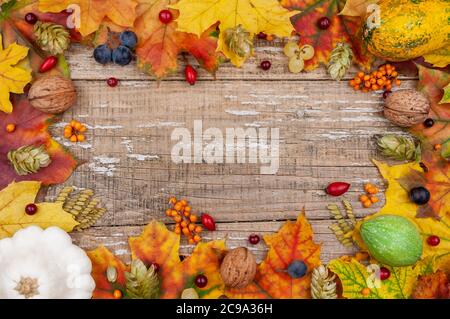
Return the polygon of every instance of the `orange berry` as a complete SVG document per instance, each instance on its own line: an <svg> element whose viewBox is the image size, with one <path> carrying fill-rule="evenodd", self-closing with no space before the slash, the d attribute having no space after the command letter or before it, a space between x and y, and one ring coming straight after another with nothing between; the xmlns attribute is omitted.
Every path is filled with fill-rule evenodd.
<svg viewBox="0 0 450 319"><path fill-rule="evenodd" d="M187 201L185 199L181 199L183 200L180 200L180 202L182 206L186 206L187 205Z"/></svg>
<svg viewBox="0 0 450 319"><path fill-rule="evenodd" d="M370 81L371 84L375 84L376 83L376 79L375 78L371 78Z"/></svg>
<svg viewBox="0 0 450 319"><path fill-rule="evenodd" d="M82 133L86 132L87 131L87 127L85 125L81 125L79 129L79 132Z"/></svg>
<svg viewBox="0 0 450 319"><path fill-rule="evenodd" d="M375 196L370 196L370 201L373 203L375 203L379 201L379 199Z"/></svg>
<svg viewBox="0 0 450 319"><path fill-rule="evenodd" d="M381 73L384 77L386 74L386 69L382 69L384 70L381 70Z"/></svg>
<svg viewBox="0 0 450 319"><path fill-rule="evenodd" d="M378 71L376 74L376 76L377 78L381 78L383 76L382 72Z"/></svg>
<svg viewBox="0 0 450 319"><path fill-rule="evenodd" d="M196 222L197 220L197 216L195 215L191 215L189 219L190 219L191 222Z"/></svg>
<svg viewBox="0 0 450 319"><path fill-rule="evenodd" d="M401 81L400 80L396 80L395 83L398 87L399 86L401 85Z"/></svg>
<svg viewBox="0 0 450 319"><path fill-rule="evenodd" d="M442 147L442 145L440 144L436 144L435 143L434 148L436 151L441 149Z"/></svg>
<svg viewBox="0 0 450 319"><path fill-rule="evenodd" d="M181 227L186 228L188 226L188 222L184 220L181 222Z"/></svg>
<svg viewBox="0 0 450 319"><path fill-rule="evenodd" d="M66 131L64 132L64 136L66 139L70 139L71 135L72 137L72 132Z"/></svg>
<svg viewBox="0 0 450 319"><path fill-rule="evenodd" d="M83 134L79 134L77 137L78 142L84 142L85 140L85 136Z"/></svg>
<svg viewBox="0 0 450 319"><path fill-rule="evenodd" d="M384 80L380 79L377 80L377 85L382 86L385 84Z"/></svg>
<svg viewBox="0 0 450 319"><path fill-rule="evenodd" d="M77 122L76 124L75 122L74 129L78 131L80 130L82 126L80 122Z"/></svg>
<svg viewBox="0 0 450 319"><path fill-rule="evenodd" d="M195 224L190 224L189 223L188 228L191 232L194 231L195 227Z"/></svg>
<svg viewBox="0 0 450 319"><path fill-rule="evenodd" d="M387 84L386 86L386 90L390 91L392 89L392 85L391 84Z"/></svg>
<svg viewBox="0 0 450 319"><path fill-rule="evenodd" d="M361 195L360 194L359 199L361 202L365 202L365 201L369 200L369 197L366 195Z"/></svg>
<svg viewBox="0 0 450 319"><path fill-rule="evenodd" d="M363 79L365 75L364 72L358 72L357 75L357 77L361 79L362 77Z"/></svg>
<svg viewBox="0 0 450 319"><path fill-rule="evenodd" d="M114 299L121 299L122 297L122 292L120 290L116 289L115 291L114 289L113 295Z"/></svg>
<svg viewBox="0 0 450 319"><path fill-rule="evenodd" d="M365 208L369 208L372 204L373 203L369 200L365 201L362 203Z"/></svg>
<svg viewBox="0 0 450 319"><path fill-rule="evenodd" d="M174 232L179 235L180 233L181 235L181 228L177 227L174 229Z"/></svg>
<svg viewBox="0 0 450 319"><path fill-rule="evenodd" d="M362 82L360 78L357 78L354 80L355 84L361 84Z"/></svg>
<svg viewBox="0 0 450 319"><path fill-rule="evenodd" d="M182 222L182 217L178 215L179 216L175 216L173 219L174 221L178 223Z"/></svg>
<svg viewBox="0 0 450 319"><path fill-rule="evenodd" d="M370 80L370 75L366 75L363 77L364 81L366 81Z"/></svg>
<svg viewBox="0 0 450 319"><path fill-rule="evenodd" d="M371 88L373 89L371 90L377 91L375 90L379 90L379 86L377 84L373 84Z"/></svg>
<svg viewBox="0 0 450 319"><path fill-rule="evenodd" d="M165 212L165 213L167 216L171 216L171 209L167 209Z"/></svg>
<svg viewBox="0 0 450 319"><path fill-rule="evenodd" d="M358 90L360 89L360 86L358 85L356 85L352 88L357 91Z"/></svg>
<svg viewBox="0 0 450 319"><path fill-rule="evenodd" d="M171 210L171 216L174 217L178 215L178 212L174 210Z"/></svg>
<svg viewBox="0 0 450 319"><path fill-rule="evenodd" d="M267 35L266 38L267 41L273 41L274 37L273 35Z"/></svg>
<svg viewBox="0 0 450 319"><path fill-rule="evenodd" d="M196 243L195 242L193 238L189 238L188 241L188 243L192 245Z"/></svg>
<svg viewBox="0 0 450 319"><path fill-rule="evenodd" d="M185 212L191 212L191 207L190 206L186 206L184 209Z"/></svg>
<svg viewBox="0 0 450 319"><path fill-rule="evenodd" d="M355 80L350 80L349 85L351 86L355 86L356 84Z"/></svg>
<svg viewBox="0 0 450 319"><path fill-rule="evenodd" d="M372 195L375 194L377 194L379 191L377 187L373 186L374 187L370 187L367 192Z"/></svg>
<svg viewBox="0 0 450 319"><path fill-rule="evenodd" d="M392 65L388 63L388 64L385 65L386 68L392 68Z"/></svg>
<svg viewBox="0 0 450 319"><path fill-rule="evenodd" d="M196 226L194 230L196 234L197 233L201 233L203 229L202 228L201 226Z"/></svg>
<svg viewBox="0 0 450 319"><path fill-rule="evenodd" d="M175 204L177 201L178 200L174 197L170 197L169 199L169 203L171 204Z"/></svg>
<svg viewBox="0 0 450 319"><path fill-rule="evenodd" d="M180 211L183 207L181 203L179 202L178 202L174 205L174 209L178 211Z"/></svg>
<svg viewBox="0 0 450 319"><path fill-rule="evenodd" d="M182 229L182 233L186 236L188 236L190 233L189 229L187 227L183 227Z"/></svg>
<svg viewBox="0 0 450 319"><path fill-rule="evenodd" d="M190 215L190 213L184 210L183 213L183 214L185 217L189 217Z"/></svg>
<svg viewBox="0 0 450 319"><path fill-rule="evenodd" d="M392 78L393 77L397 77L398 76L398 72L394 71L391 73Z"/></svg>
<svg viewBox="0 0 450 319"><path fill-rule="evenodd" d="M16 129L16 125L11 123L9 124L7 124L5 130L6 128L6 132L9 133L13 133Z"/></svg>
<svg viewBox="0 0 450 319"><path fill-rule="evenodd" d="M199 235L195 235L193 238L194 242L197 243L201 241L201 237Z"/></svg>
<svg viewBox="0 0 450 319"><path fill-rule="evenodd" d="M76 123L77 125L77 121L75 120L70 121L70 124L69 124L72 128L75 127Z"/></svg>
<svg viewBox="0 0 450 319"><path fill-rule="evenodd" d="M364 296L368 296L369 295L371 291L370 289L366 287L367 288L365 288L361 290L361 294Z"/></svg>
<svg viewBox="0 0 450 319"><path fill-rule="evenodd" d="M78 140L76 135L72 135L70 138L70 141L73 142L77 142Z"/></svg>
<svg viewBox="0 0 450 319"><path fill-rule="evenodd" d="M366 88L370 88L371 86L371 85L370 81L366 81L364 84L364 85Z"/></svg>
<svg viewBox="0 0 450 319"><path fill-rule="evenodd" d="M392 74L392 70L391 69L387 69L386 73L388 73L386 74L390 76Z"/></svg>
<svg viewBox="0 0 450 319"><path fill-rule="evenodd" d="M364 190L367 192L369 188L373 187L374 185L370 183L366 183L364 186Z"/></svg>

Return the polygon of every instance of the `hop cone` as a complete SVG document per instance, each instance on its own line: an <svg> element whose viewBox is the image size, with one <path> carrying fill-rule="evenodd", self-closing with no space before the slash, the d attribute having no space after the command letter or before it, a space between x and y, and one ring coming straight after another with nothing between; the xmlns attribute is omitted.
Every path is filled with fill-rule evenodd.
<svg viewBox="0 0 450 319"><path fill-rule="evenodd" d="M253 44L250 33L244 29L241 25L235 26L237 27L226 29L224 32L224 40L225 44L228 48L231 51L240 57L243 58L247 57L251 55L253 51Z"/></svg>
<svg viewBox="0 0 450 319"><path fill-rule="evenodd" d="M32 146L25 146L18 148L20 149L10 151L7 156L9 160L13 166L15 170L18 175L22 176L38 172L42 168L49 166L51 162L51 158L46 151L44 145L38 147Z"/></svg>
<svg viewBox="0 0 450 319"><path fill-rule="evenodd" d="M130 272L125 273L126 281L126 289L128 297L134 299L155 299L159 297L160 285L159 279L154 267L152 266L148 269L142 261L138 259L132 261L131 266Z"/></svg>
<svg viewBox="0 0 450 319"><path fill-rule="evenodd" d="M409 161L417 159L420 157L420 147L416 147L415 143L413 138L394 135L385 135L378 140L378 147L381 153L385 156L400 161L407 160Z"/></svg>
<svg viewBox="0 0 450 319"><path fill-rule="evenodd" d="M336 286L335 279L335 275L329 276L327 267L321 265L313 270L311 282L311 294L313 299L337 299Z"/></svg>
<svg viewBox="0 0 450 319"><path fill-rule="evenodd" d="M332 52L330 58L328 66L328 71L331 77L335 80L341 80L345 75L347 71L350 67L352 62L353 57L353 53L349 45L345 43L338 43Z"/></svg>
<svg viewBox="0 0 450 319"><path fill-rule="evenodd" d="M41 49L48 52L53 55L57 55L62 53L67 50L70 44L70 40L69 33L63 26L57 24L37 22L34 27L34 33L37 42Z"/></svg>

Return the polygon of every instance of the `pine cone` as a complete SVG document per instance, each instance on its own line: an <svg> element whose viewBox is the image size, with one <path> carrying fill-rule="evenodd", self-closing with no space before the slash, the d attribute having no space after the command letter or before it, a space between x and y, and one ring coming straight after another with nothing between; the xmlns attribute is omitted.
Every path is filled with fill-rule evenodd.
<svg viewBox="0 0 450 319"><path fill-rule="evenodd" d="M335 279L335 275L329 276L327 267L321 265L313 270L311 282L311 294L313 299L337 299L336 284L334 281Z"/></svg>
<svg viewBox="0 0 450 319"><path fill-rule="evenodd" d="M420 156L420 147L415 145L415 142L413 138L394 135L386 135L381 138L377 141L379 151L385 156L395 160L403 161L405 160L410 161L418 159Z"/></svg>
<svg viewBox="0 0 450 319"><path fill-rule="evenodd" d="M13 166L15 170L18 175L22 176L38 172L42 168L48 167L51 163L51 159L49 155L45 149L44 145L37 147L31 145L29 146L23 146L16 150L11 150L7 156L9 160Z"/></svg>
<svg viewBox="0 0 450 319"><path fill-rule="evenodd" d="M234 28L229 28L224 31L224 40L225 44L228 48L231 51L240 57L245 58L249 56L253 53L253 44L250 33L244 29L240 24Z"/></svg>
<svg viewBox="0 0 450 319"><path fill-rule="evenodd" d="M148 269L142 261L138 259L132 261L131 266L130 272L125 273L126 281L126 285L127 297L134 299L155 299L159 297L160 288L160 284L159 279L154 267L152 266Z"/></svg>
<svg viewBox="0 0 450 319"><path fill-rule="evenodd" d="M61 54L69 48L70 42L69 32L62 26L57 24L37 22L34 27L34 34L36 38L36 41L42 50L46 51L53 55L57 55Z"/></svg>
<svg viewBox="0 0 450 319"><path fill-rule="evenodd" d="M352 50L348 44L344 43L338 43L332 52L330 58L328 66L328 71L331 77L335 80L341 80L345 75L347 71L350 67L353 59L353 54Z"/></svg>

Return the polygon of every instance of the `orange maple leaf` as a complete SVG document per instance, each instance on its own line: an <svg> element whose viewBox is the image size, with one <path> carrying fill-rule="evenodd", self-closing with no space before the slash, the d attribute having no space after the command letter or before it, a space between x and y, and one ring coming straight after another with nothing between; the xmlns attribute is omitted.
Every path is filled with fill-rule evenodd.
<svg viewBox="0 0 450 319"><path fill-rule="evenodd" d="M263 236L266 243L270 248L266 258L258 267L254 283L243 289L231 289L227 290L226 295L231 298L280 298L284 299L291 298L311 298L310 291L311 271L320 264L320 245L313 242L313 229L302 212L298 217L296 222L286 222L278 232L272 235ZM302 261L307 265L308 273L303 277L296 279L289 276L286 271L289 265L296 260Z"/></svg>

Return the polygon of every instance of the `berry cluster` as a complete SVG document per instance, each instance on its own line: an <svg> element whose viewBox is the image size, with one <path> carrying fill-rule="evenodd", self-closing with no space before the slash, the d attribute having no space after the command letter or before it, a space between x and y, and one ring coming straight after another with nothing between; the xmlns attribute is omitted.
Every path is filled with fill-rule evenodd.
<svg viewBox="0 0 450 319"><path fill-rule="evenodd" d="M136 47L138 41L137 37L135 33L131 31L125 31L119 34L119 38L120 44L116 48L112 49L109 44L103 44L96 47L94 51L94 59L99 63L104 65L111 62L111 61L118 65L123 66L128 65L133 59L133 51Z"/></svg>
<svg viewBox="0 0 450 319"><path fill-rule="evenodd" d="M356 90L361 90L364 92L383 90L389 93L394 85L400 86L401 82L398 78L398 73L395 68L389 64L384 65L380 66L377 70L367 74L363 72L358 72L355 78L349 81L349 85L353 87L355 91Z"/></svg>
<svg viewBox="0 0 450 319"><path fill-rule="evenodd" d="M187 201L183 199L178 201L175 197L172 197L168 200L172 207L166 210L166 215L172 218L176 224L174 230L175 234L181 234L185 235L188 239L189 244L195 244L201 241L200 233L202 232L203 228L195 223L199 220L198 219L197 215L192 212L191 206L189 206Z"/></svg>
<svg viewBox="0 0 450 319"><path fill-rule="evenodd" d="M64 137L72 142L76 143L77 142L83 142L85 141L85 137L84 133L85 133L87 129L86 126L75 120L73 120L69 123L70 124L65 126L64 131Z"/></svg>
<svg viewBox="0 0 450 319"><path fill-rule="evenodd" d="M379 191L377 187L371 183L367 183L364 187L366 194L361 195L359 198L360 201L365 208L371 207L373 203L374 204L379 201L378 197L375 196Z"/></svg>

